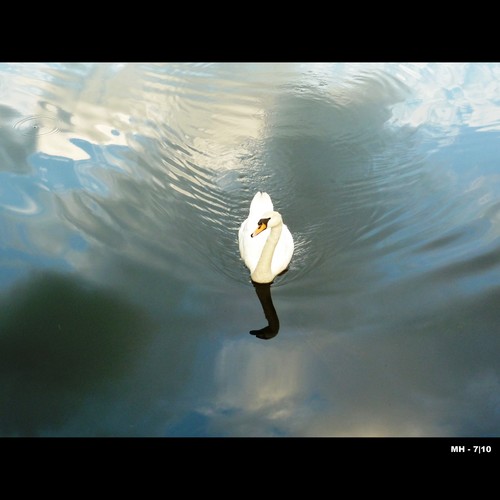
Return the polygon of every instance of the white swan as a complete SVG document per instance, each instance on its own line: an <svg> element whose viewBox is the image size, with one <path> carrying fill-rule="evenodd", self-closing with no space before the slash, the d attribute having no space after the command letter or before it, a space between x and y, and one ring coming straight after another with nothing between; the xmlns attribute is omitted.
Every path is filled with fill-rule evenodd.
<svg viewBox="0 0 500 500"><path fill-rule="evenodd" d="M294 242L290 231L287 226L283 223L281 215L273 209L273 204L269 195L264 192L257 192L251 203L248 218L241 224L238 235L240 255L250 271L252 281L259 283L271 283L275 277L287 269L294 251Z"/></svg>

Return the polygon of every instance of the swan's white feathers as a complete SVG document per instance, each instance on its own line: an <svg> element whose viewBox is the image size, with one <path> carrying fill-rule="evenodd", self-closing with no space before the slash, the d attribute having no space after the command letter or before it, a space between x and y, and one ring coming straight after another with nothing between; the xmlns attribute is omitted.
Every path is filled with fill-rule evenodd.
<svg viewBox="0 0 500 500"><path fill-rule="evenodd" d="M273 204L271 199L268 193L264 192L257 192L251 202L249 214L249 218L257 216L258 217L257 221L266 212L270 212L274 210Z"/></svg>
<svg viewBox="0 0 500 500"><path fill-rule="evenodd" d="M251 235L257 227L258 221L263 217L266 212L270 212L274 210L273 204L268 193L262 192L257 192L254 197L251 203L248 217L241 225L238 234L240 254L245 264L249 269L251 273L255 270L266 242L270 234L270 230L265 230L252 239ZM281 234L277 244L272 258L271 267L271 271L274 277L284 271L288 266L293 254L294 248L293 238L287 226L283 223Z"/></svg>

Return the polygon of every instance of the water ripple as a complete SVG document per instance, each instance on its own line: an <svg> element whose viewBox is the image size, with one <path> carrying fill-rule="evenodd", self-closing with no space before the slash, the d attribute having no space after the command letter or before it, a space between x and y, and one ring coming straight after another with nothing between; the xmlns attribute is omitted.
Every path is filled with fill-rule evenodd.
<svg viewBox="0 0 500 500"><path fill-rule="evenodd" d="M376 67L351 67L348 72L335 65L312 65L302 72L290 65L251 65L197 64L145 64L137 65L76 65L72 70L56 66L43 75L38 71L30 86L32 95L46 94L36 103L41 113L23 114L1 107L4 136L15 148L16 140L5 126L26 137L24 149L37 152L22 172L36 177L38 181L57 194L62 219L97 242L140 255L141 246L156 263L168 254L177 258L162 265L172 268L183 264L194 271L204 269L237 282L248 282L248 272L238 256L237 229L246 216L255 191L268 191L294 236L296 248L289 271L277 284L291 284L347 255L349 251L370 251L375 258L405 254L405 260L458 246L464 231L458 220L458 203L446 189L433 190L433 183L442 187L444 178L455 173L449 169L431 171L429 158L454 141L435 130L400 125L393 115L408 99L413 73L402 67L398 78ZM472 227L476 227L473 206L482 206L496 228L495 194L487 189L491 176L474 176L465 191L455 184L457 193L467 192ZM76 160L37 153L44 136L55 134L83 150L89 157ZM107 85L81 87L82 76ZM33 210L27 201L17 200L18 210ZM8 157L9 165L23 165ZM328 279L325 272L314 280Z"/></svg>
<svg viewBox="0 0 500 500"><path fill-rule="evenodd" d="M381 128L388 116L386 105L401 98L401 87L396 87L389 78L363 76L343 88L325 88L320 91L310 81L284 84L279 80L275 88L243 80L242 75L232 74L224 67L204 66L178 73L171 70L162 78L155 73L152 77L152 92L163 91L176 98L169 108L158 105L149 107L148 122L152 129L162 132L156 136L162 151L152 164L162 164L163 176L153 167L157 188L168 190L185 208L177 213L178 221L188 220L193 230L189 236L194 252L200 252L216 271L239 281L248 281L247 272L239 260L236 237L239 225L246 217L250 201L257 190L265 190L270 193L277 209L281 210L295 238L296 250L286 282L298 279L337 250L339 241L348 239L346 227L334 222L348 210L352 212L358 201L365 208L364 195L368 196L375 189L383 191L383 183L390 184L386 169L377 171L370 165L349 165L354 150L367 152L373 149L373 143L385 139L373 133L373 123L379 123ZM363 98L364 88L380 83L369 101ZM393 166L405 184L404 167L399 163ZM194 225L190 214L195 214L197 221ZM360 113L365 113L365 120L360 119Z"/></svg>
<svg viewBox="0 0 500 500"><path fill-rule="evenodd" d="M19 131L23 135L34 136L38 136L56 133L59 132L59 129L56 118L44 115L35 115L26 117L18 121L14 124L14 128Z"/></svg>

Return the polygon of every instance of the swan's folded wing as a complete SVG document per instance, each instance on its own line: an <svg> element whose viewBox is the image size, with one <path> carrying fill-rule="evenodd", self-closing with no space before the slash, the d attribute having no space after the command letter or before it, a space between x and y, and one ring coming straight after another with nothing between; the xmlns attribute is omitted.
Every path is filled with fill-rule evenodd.
<svg viewBox="0 0 500 500"><path fill-rule="evenodd" d="M240 255L242 258L243 260L244 256L243 238L244 232L244 226L246 222L245 220L241 225L238 232L238 239Z"/></svg>
<svg viewBox="0 0 500 500"><path fill-rule="evenodd" d="M274 275L277 275L284 271L288 267L292 257L294 250L294 243L293 238L290 231L287 226L283 224L282 232L274 253L271 266L271 270Z"/></svg>

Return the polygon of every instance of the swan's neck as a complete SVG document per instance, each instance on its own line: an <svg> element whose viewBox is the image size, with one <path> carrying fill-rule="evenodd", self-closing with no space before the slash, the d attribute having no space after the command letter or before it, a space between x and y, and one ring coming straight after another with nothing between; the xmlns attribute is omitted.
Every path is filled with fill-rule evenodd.
<svg viewBox="0 0 500 500"><path fill-rule="evenodd" d="M252 281L259 283L269 283L273 281L274 277L271 270L271 265L275 249L280 237L282 230L282 222L280 224L271 228L270 233L267 239L258 262L256 267L251 275Z"/></svg>

